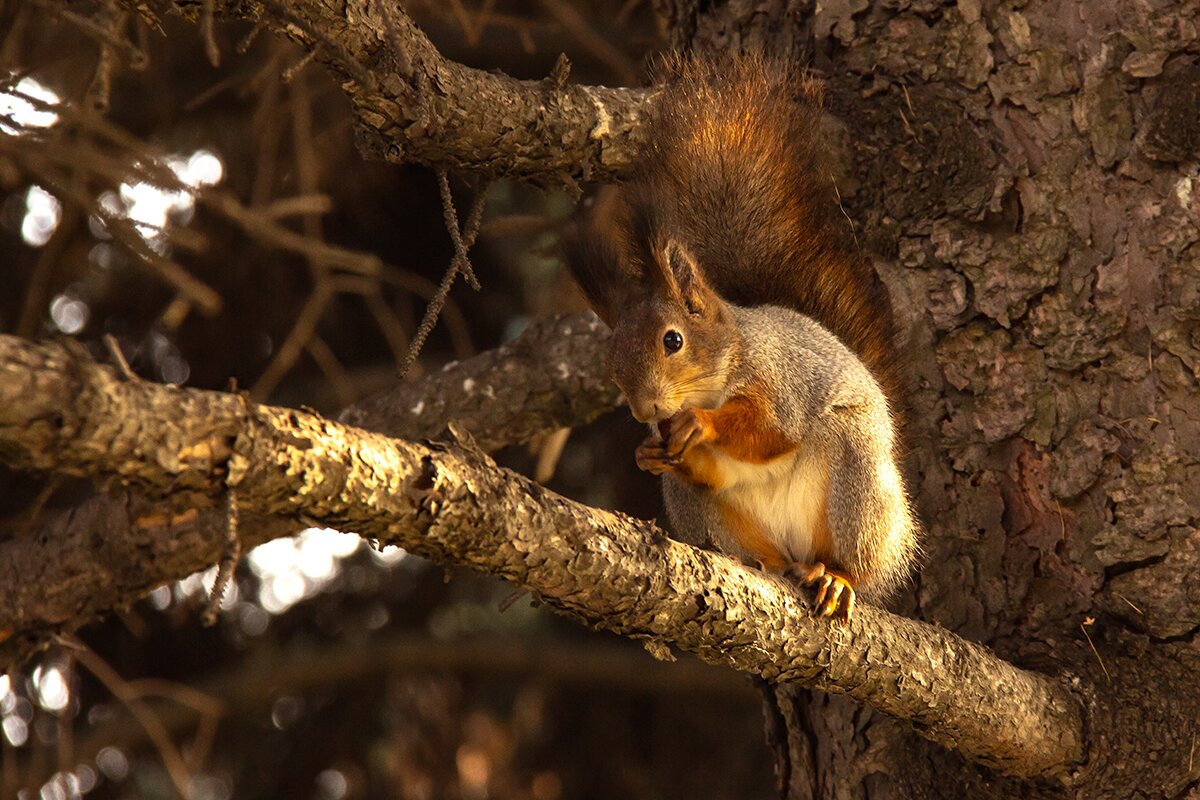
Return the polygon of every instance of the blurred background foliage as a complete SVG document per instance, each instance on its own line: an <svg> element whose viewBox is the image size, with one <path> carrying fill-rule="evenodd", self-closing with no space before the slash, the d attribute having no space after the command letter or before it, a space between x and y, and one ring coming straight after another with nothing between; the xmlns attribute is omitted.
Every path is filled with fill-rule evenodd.
<svg viewBox="0 0 1200 800"><path fill-rule="evenodd" d="M0 797L47 798L244 798L739 798L768 796L773 781L757 697L743 677L690 662L656 663L635 644L565 623L495 579L441 568L396 550L377 552L353 535L311 529L252 551L239 567L214 627L199 622L214 571L167 586L0 679ZM110 334L137 373L150 380L214 389L237 387L259 400L331 413L394 381L425 307L452 254L436 177L424 169L362 162L354 147L350 109L334 78L290 43L244 24L216 23L210 44L198 26L161 14L161 31L115 4L8 0L0 12L0 333L71 337L105 360ZM575 81L634 84L663 40L647 1L450 0L404 4L448 58L527 79L548 75L560 51L570 56ZM505 182L491 185L473 262L482 290L459 283L409 376L503 343L535 317L583 308L554 253L555 231L574 205L574 196ZM649 517L661 514L655 483L635 470L631 453L643 431L624 414L612 414L591 426L500 454L499 460L576 499ZM0 469L0 539L29 534L42 514L72 507L95 490L89 485ZM450 178L460 219L472 201L474 187Z"/></svg>

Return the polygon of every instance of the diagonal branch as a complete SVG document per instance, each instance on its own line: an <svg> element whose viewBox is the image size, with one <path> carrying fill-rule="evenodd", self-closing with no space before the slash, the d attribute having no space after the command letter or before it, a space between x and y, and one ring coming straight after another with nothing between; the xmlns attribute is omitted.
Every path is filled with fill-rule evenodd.
<svg viewBox="0 0 1200 800"><path fill-rule="evenodd" d="M357 532L442 563L460 563L522 585L549 606L584 623L646 641L658 653L672 646L775 682L789 681L844 694L913 724L924 735L977 761L1020 776L1061 775L1082 759L1082 708L1069 690L1056 680L1019 669L943 629L866 607L844 628L814 616L809 605L784 583L723 557L670 540L651 523L577 504L495 464L473 445L421 445L355 429L308 413L253 404L242 396L130 382L61 343L38 344L0 336L0 456L15 466L116 481L157 497L185 493L212 498L233 486L247 512L319 523ZM3 559L0 577L0 627L20 631L27 622L14 585L26 580ZM178 576L207 565L199 561Z"/></svg>
<svg viewBox="0 0 1200 800"><path fill-rule="evenodd" d="M0 657L0 666L26 646L40 646L45 630L73 630L99 614L132 602L163 583L219 561L225 548L226 515L208 495L184 495L163 501L125 494L99 495L74 508L38 519L39 534L0 544L0 584L7 580L7 607L20 609L22 640L12 639ZM534 322L515 341L443 369L417 381L401 383L345 411L345 421L388 435L412 439L440 437L450 419L488 450L523 443L546 431L585 424L617 404L619 397L604 368L606 329L591 313ZM239 522L239 538L246 550L273 538L294 534L299 524L286 519L242 513Z"/></svg>
<svg viewBox="0 0 1200 800"><path fill-rule="evenodd" d="M552 81L520 81L499 73L469 68L444 58L395 0L348 0L342 4L308 0L235 3L213 2L216 18L246 18L317 51L317 58L348 79L342 86L353 104L360 150L365 157L396 162L415 162L429 167L474 172L490 178L515 177L544 185L572 185L580 180L610 180L627 170L640 143L642 112L650 90L583 86ZM202 13L200 5L176 0L174 9L196 22ZM126 5L136 9L136 0L125 0Z"/></svg>

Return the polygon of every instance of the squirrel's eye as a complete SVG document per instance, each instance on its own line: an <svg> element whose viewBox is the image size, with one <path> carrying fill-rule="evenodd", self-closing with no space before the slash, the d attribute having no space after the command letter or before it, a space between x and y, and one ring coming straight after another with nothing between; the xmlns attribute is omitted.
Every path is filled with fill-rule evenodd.
<svg viewBox="0 0 1200 800"><path fill-rule="evenodd" d="M672 330L668 330L663 337L663 345L668 355L679 351L683 345L683 337L678 331Z"/></svg>

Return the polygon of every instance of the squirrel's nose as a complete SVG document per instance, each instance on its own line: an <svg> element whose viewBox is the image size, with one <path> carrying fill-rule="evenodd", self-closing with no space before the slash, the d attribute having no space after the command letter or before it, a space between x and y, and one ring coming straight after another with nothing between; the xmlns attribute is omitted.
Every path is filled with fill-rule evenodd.
<svg viewBox="0 0 1200 800"><path fill-rule="evenodd" d="M656 398L649 398L641 397L635 398L631 397L629 400L629 405L632 415L640 422L645 423L656 422L662 410Z"/></svg>

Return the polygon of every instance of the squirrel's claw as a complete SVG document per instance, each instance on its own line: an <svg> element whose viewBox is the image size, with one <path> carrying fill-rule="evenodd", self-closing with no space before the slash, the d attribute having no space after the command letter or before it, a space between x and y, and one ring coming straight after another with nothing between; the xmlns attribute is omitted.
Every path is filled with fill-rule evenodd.
<svg viewBox="0 0 1200 800"><path fill-rule="evenodd" d="M680 468L690 448L712 438L712 426L700 413L692 408L675 414L668 422L661 423L659 428L662 436L651 434L639 445L635 452L636 463L640 469L657 475Z"/></svg>
<svg viewBox="0 0 1200 800"><path fill-rule="evenodd" d="M678 463L690 448L712 438L712 432L711 425L697 409L687 409L677 413L669 421L669 431L665 445L668 456Z"/></svg>
<svg viewBox="0 0 1200 800"><path fill-rule="evenodd" d="M822 616L834 616L841 607L842 612L839 616L848 622L852 617L856 600L855 591L848 577L834 571L828 570L823 563L818 562L811 564L799 563L793 564L786 573L804 585L817 587L815 602L817 609Z"/></svg>
<svg viewBox="0 0 1200 800"><path fill-rule="evenodd" d="M652 474L659 475L672 469L679 464L678 459L671 458L668 454L665 443L660 439L651 435L639 445L635 452L636 463L639 468Z"/></svg>

